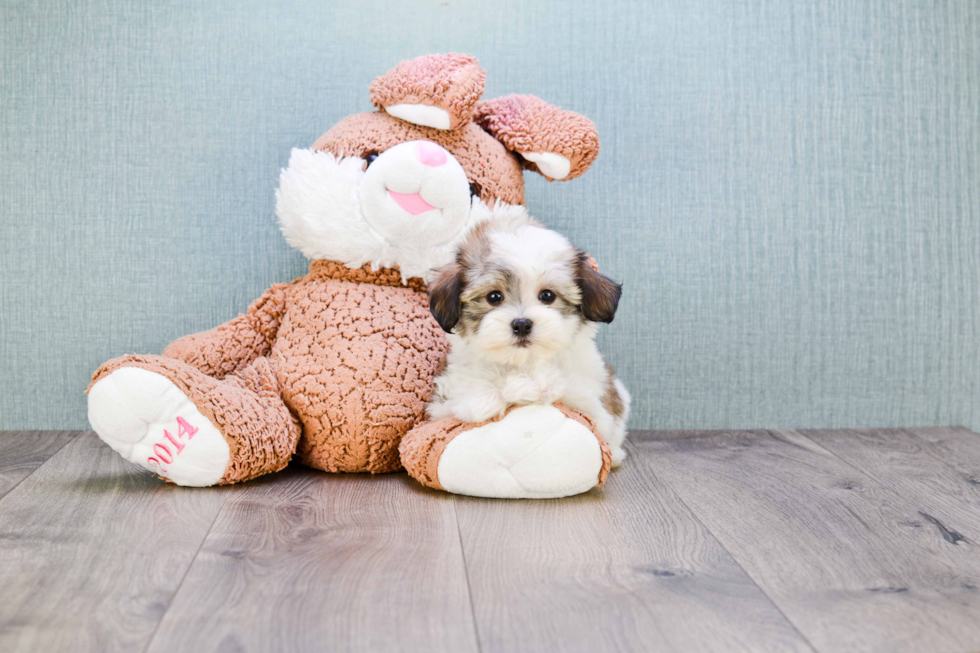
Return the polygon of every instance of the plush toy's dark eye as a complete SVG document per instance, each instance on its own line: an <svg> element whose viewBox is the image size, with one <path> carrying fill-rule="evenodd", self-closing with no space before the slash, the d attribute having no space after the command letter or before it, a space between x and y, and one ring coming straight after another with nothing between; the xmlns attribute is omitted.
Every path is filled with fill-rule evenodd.
<svg viewBox="0 0 980 653"><path fill-rule="evenodd" d="M376 153L369 153L364 157L365 161L365 170L380 156Z"/></svg>
<svg viewBox="0 0 980 653"><path fill-rule="evenodd" d="M538 297L541 302L545 304L550 304L554 302L556 298L555 292L546 289L541 291Z"/></svg>
<svg viewBox="0 0 980 653"><path fill-rule="evenodd" d="M503 294L498 291L493 291L488 294L486 298L488 303L492 305L496 305L500 304L503 300Z"/></svg>
<svg viewBox="0 0 980 653"><path fill-rule="evenodd" d="M472 197L478 197L481 195L482 189L479 185L474 182L469 185L470 192Z"/></svg>

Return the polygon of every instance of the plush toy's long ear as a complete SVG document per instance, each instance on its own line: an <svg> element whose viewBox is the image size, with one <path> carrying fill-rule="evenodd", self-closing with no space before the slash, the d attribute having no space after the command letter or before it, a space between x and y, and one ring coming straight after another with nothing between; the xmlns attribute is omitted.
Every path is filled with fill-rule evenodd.
<svg viewBox="0 0 980 653"><path fill-rule="evenodd" d="M597 264L589 255L579 250L577 263L576 280L582 294L582 313L588 321L609 323L613 321L621 295L622 286L611 279L599 273Z"/></svg>
<svg viewBox="0 0 980 653"><path fill-rule="evenodd" d="M594 124L585 117L549 104L532 95L512 95L484 101L477 105L474 121L500 141L510 150L519 154L525 168L538 172L550 180L567 180L583 175L599 153L599 139Z"/></svg>
<svg viewBox="0 0 980 653"><path fill-rule="evenodd" d="M376 78L370 86L371 102L391 115L414 124L446 130L457 129L470 121L475 107L483 92L485 80L485 72L471 55L451 53L453 54L428 55L402 62L382 76Z"/></svg>
<svg viewBox="0 0 980 653"><path fill-rule="evenodd" d="M430 311L444 331L451 333L458 322L461 309L461 295L463 288L463 273L462 266L456 262L441 269L436 278L429 287Z"/></svg>

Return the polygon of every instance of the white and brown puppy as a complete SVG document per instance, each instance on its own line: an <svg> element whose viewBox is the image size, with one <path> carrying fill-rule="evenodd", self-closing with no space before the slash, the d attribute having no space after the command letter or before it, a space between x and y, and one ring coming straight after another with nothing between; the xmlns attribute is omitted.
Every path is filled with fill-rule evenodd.
<svg viewBox="0 0 980 653"><path fill-rule="evenodd" d="M621 286L593 269L589 257L560 235L524 215L492 221L479 225L462 243L454 263L440 270L430 289L430 310L448 336L451 349L444 372L436 380L436 394L428 410L433 420L451 416L470 422L481 422L500 415L513 405L561 402L590 416L611 448L615 465L626 456L622 447L631 397L600 356L595 343L598 322L612 322L621 293Z"/></svg>

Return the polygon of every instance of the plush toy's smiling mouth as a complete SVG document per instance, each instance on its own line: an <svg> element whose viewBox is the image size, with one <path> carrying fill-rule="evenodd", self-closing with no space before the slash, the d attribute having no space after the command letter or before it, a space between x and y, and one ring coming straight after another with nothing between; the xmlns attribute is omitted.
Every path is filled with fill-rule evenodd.
<svg viewBox="0 0 980 653"><path fill-rule="evenodd" d="M406 194L398 193L389 189L388 192L391 197L401 208L414 216L416 216L436 208L425 201L418 193Z"/></svg>

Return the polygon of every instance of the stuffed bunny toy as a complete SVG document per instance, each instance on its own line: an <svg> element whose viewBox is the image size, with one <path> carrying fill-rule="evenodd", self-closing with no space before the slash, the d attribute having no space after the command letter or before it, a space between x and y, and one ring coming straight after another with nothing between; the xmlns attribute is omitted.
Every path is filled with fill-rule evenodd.
<svg viewBox="0 0 980 653"><path fill-rule="evenodd" d="M177 339L159 355L128 355L105 362L94 374L88 392L89 419L98 436L124 458L181 486L203 486L237 483L283 469L295 454L302 464L329 472L391 472L404 468L424 485L452 492L491 497L558 497L584 492L603 482L610 466L610 450L587 417L561 405L517 407L487 424L470 424L451 419L427 423L426 406L448 351L444 334L428 310L426 283L434 270L452 261L457 244L477 223L525 212L522 170L536 171L550 180L568 180L585 173L599 152L598 137L591 121L530 96L511 96L480 102L486 74L471 55L428 55L400 64L371 84L370 96L377 110L345 117L307 149L294 149L277 191L277 216L286 241L311 260L308 273L289 283L273 285L241 315L213 329Z"/></svg>

